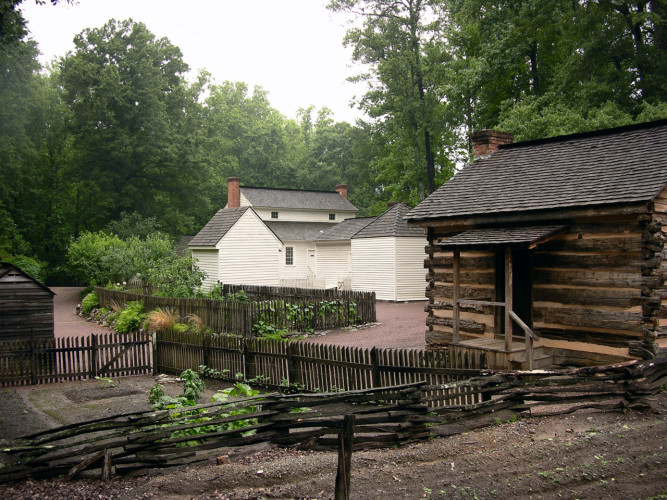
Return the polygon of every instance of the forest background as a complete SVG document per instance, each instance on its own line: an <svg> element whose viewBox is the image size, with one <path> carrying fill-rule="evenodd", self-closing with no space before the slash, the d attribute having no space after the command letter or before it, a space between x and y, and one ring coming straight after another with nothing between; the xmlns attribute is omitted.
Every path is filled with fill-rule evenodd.
<svg viewBox="0 0 667 500"><path fill-rule="evenodd" d="M267 91L238 82L216 82L205 71L189 81L181 51L166 38L156 38L142 22L110 20L105 26L87 28L75 38L75 49L47 68L39 66L37 44L29 39L19 7L22 0L0 0L0 259L31 268L50 284L63 284L73 276L66 253L73 240L92 230L142 238L158 230L174 238L196 233L225 202L227 177L238 176L248 186L328 190L341 183L349 184L349 197L364 216L380 214L391 200L401 200L413 206L447 180L469 159L471 131L489 127L513 133L519 141L667 118L667 0L331 0L328 9L355 17L343 42L352 47L354 60L364 63L365 72L351 78L367 83L367 91L355 103L366 117L356 123L334 122L330 110L305 105L294 120L272 108Z"/></svg>

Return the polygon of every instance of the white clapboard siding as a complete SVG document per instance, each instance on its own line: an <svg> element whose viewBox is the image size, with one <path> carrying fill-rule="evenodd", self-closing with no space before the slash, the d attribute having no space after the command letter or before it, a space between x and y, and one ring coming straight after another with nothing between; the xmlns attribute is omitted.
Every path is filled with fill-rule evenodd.
<svg viewBox="0 0 667 500"><path fill-rule="evenodd" d="M280 241L257 216L252 210L247 210L220 241L217 246L219 253L219 280L223 283L277 286L279 282L279 258L284 255L280 250L282 245Z"/></svg>
<svg viewBox="0 0 667 500"><path fill-rule="evenodd" d="M426 271L424 267L425 253L425 248L428 240L424 237L395 237L396 259L396 301L421 300L425 300L426 276Z"/></svg>
<svg viewBox="0 0 667 500"><path fill-rule="evenodd" d="M343 289L349 289L351 281L350 268L350 260L351 244L349 240L344 241L328 242L317 242L317 258L316 273L318 280L323 280L325 288L340 288L339 283L344 283Z"/></svg>
<svg viewBox="0 0 667 500"><path fill-rule="evenodd" d="M279 266L281 280L307 280L315 275L315 264L316 258L312 259L311 272L308 269L308 250L316 250L316 246L314 242L308 242L301 240L285 240L283 248L280 254L280 261ZM294 247L293 258L293 265L286 265L286 247Z"/></svg>
<svg viewBox="0 0 667 500"><path fill-rule="evenodd" d="M353 238L351 244L351 285L353 291L374 291L378 300L396 300L395 271L395 250L394 237L381 237L379 238Z"/></svg>
<svg viewBox="0 0 667 500"><path fill-rule="evenodd" d="M355 211L317 210L305 210L281 208L252 207L264 221L273 221L312 222L326 222L334 224L346 219L355 217ZM271 212L278 212L278 218L271 218ZM335 214L335 220L329 220L329 213ZM243 202L240 204L243 206Z"/></svg>
<svg viewBox="0 0 667 500"><path fill-rule="evenodd" d="M219 279L218 250L216 249L192 249L192 255L196 262L198 267L207 275L202 284L202 286L206 291L217 283Z"/></svg>

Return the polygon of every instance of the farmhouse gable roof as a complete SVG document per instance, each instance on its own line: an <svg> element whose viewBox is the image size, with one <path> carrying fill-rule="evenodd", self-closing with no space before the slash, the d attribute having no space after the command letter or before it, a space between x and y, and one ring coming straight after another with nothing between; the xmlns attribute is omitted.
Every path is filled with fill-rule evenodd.
<svg viewBox="0 0 667 500"><path fill-rule="evenodd" d="M314 191L270 188L240 187L241 193L250 203L253 207L272 208L323 210L357 211L356 207L339 193L334 191Z"/></svg>
<svg viewBox="0 0 667 500"><path fill-rule="evenodd" d="M215 246L227 233L234 225L248 210L253 210L249 207L240 207L236 208L227 208L219 210L199 232L190 241L188 247L211 246Z"/></svg>
<svg viewBox="0 0 667 500"><path fill-rule="evenodd" d="M543 211L570 208L591 208L604 205L647 202L659 194L667 184L667 120L660 121L500 146L497 152L473 161L411 211L405 218L412 221Z"/></svg>
<svg viewBox="0 0 667 500"><path fill-rule="evenodd" d="M404 203L400 202L395 204L360 231L353 236L353 238L392 237L424 237L424 233L422 229L418 227L408 225L404 218L410 211L410 207Z"/></svg>

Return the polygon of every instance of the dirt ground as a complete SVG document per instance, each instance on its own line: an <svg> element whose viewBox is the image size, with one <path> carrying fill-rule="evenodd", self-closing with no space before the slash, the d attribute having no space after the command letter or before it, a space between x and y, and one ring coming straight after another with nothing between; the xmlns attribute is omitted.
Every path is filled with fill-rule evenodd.
<svg viewBox="0 0 667 500"><path fill-rule="evenodd" d="M499 423L490 427L455 436L439 438L401 448L354 452L352 462L352 499L446 498L451 499L576 499L667 499L667 393L663 392L652 401L653 411L647 413L583 411L560 417L534 417ZM337 456L331 453L270 449L220 465L211 463L148 471L142 476L115 478L106 484L94 479L25 481L0 487L0 494L7 499L184 499L333 498ZM156 381L152 376L117 379L114 388L104 388L98 380L0 390L0 436L5 439L44 428L119 413L148 409L147 392ZM180 383L166 383L169 394L181 391ZM209 382L207 397L218 388Z"/></svg>

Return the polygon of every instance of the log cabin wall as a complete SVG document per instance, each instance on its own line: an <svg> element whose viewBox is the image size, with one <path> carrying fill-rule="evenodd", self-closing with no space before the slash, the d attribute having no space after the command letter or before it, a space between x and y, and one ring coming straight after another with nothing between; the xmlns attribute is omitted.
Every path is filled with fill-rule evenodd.
<svg viewBox="0 0 667 500"><path fill-rule="evenodd" d="M643 339L649 319L645 315L646 297L642 294L643 287L653 281L659 286L658 280L643 275L651 259L645 259L643 231L636 215L597 219L573 220L565 234L536 248L534 252L533 291L533 329L541 337L547 340L547 345L587 352L627 356L629 343Z"/></svg>
<svg viewBox="0 0 667 500"><path fill-rule="evenodd" d="M646 331L641 352L637 354L647 358L651 354L656 355L660 350L667 351L667 283L667 250L664 243L667 238L667 187L653 201L650 214L646 217L643 226L643 235L644 243L642 251L647 264L644 270L647 282L642 292L646 299L644 310L645 321L648 326ZM649 352L643 352L646 348Z"/></svg>
<svg viewBox="0 0 667 500"><path fill-rule="evenodd" d="M667 294L664 278L667 267L667 254L664 250L664 240L667 227L667 194L656 200L654 210L641 215L624 215L575 219L557 222L569 225L566 233L533 249L532 293L534 329L548 347L582 352L583 356L648 356L628 347L640 343L642 349L657 352L655 337L667 339ZM431 231L426 253L428 311L426 341L430 347L446 346L452 339L453 255L451 251L442 251L437 244L448 237L472 227L434 227ZM497 301L494 251L461 251L461 298ZM461 308L461 339L495 335L493 308L478 306Z"/></svg>
<svg viewBox="0 0 667 500"><path fill-rule="evenodd" d="M0 263L0 341L33 338L38 339L53 338L54 332L53 299L53 292L40 284L15 267Z"/></svg>

